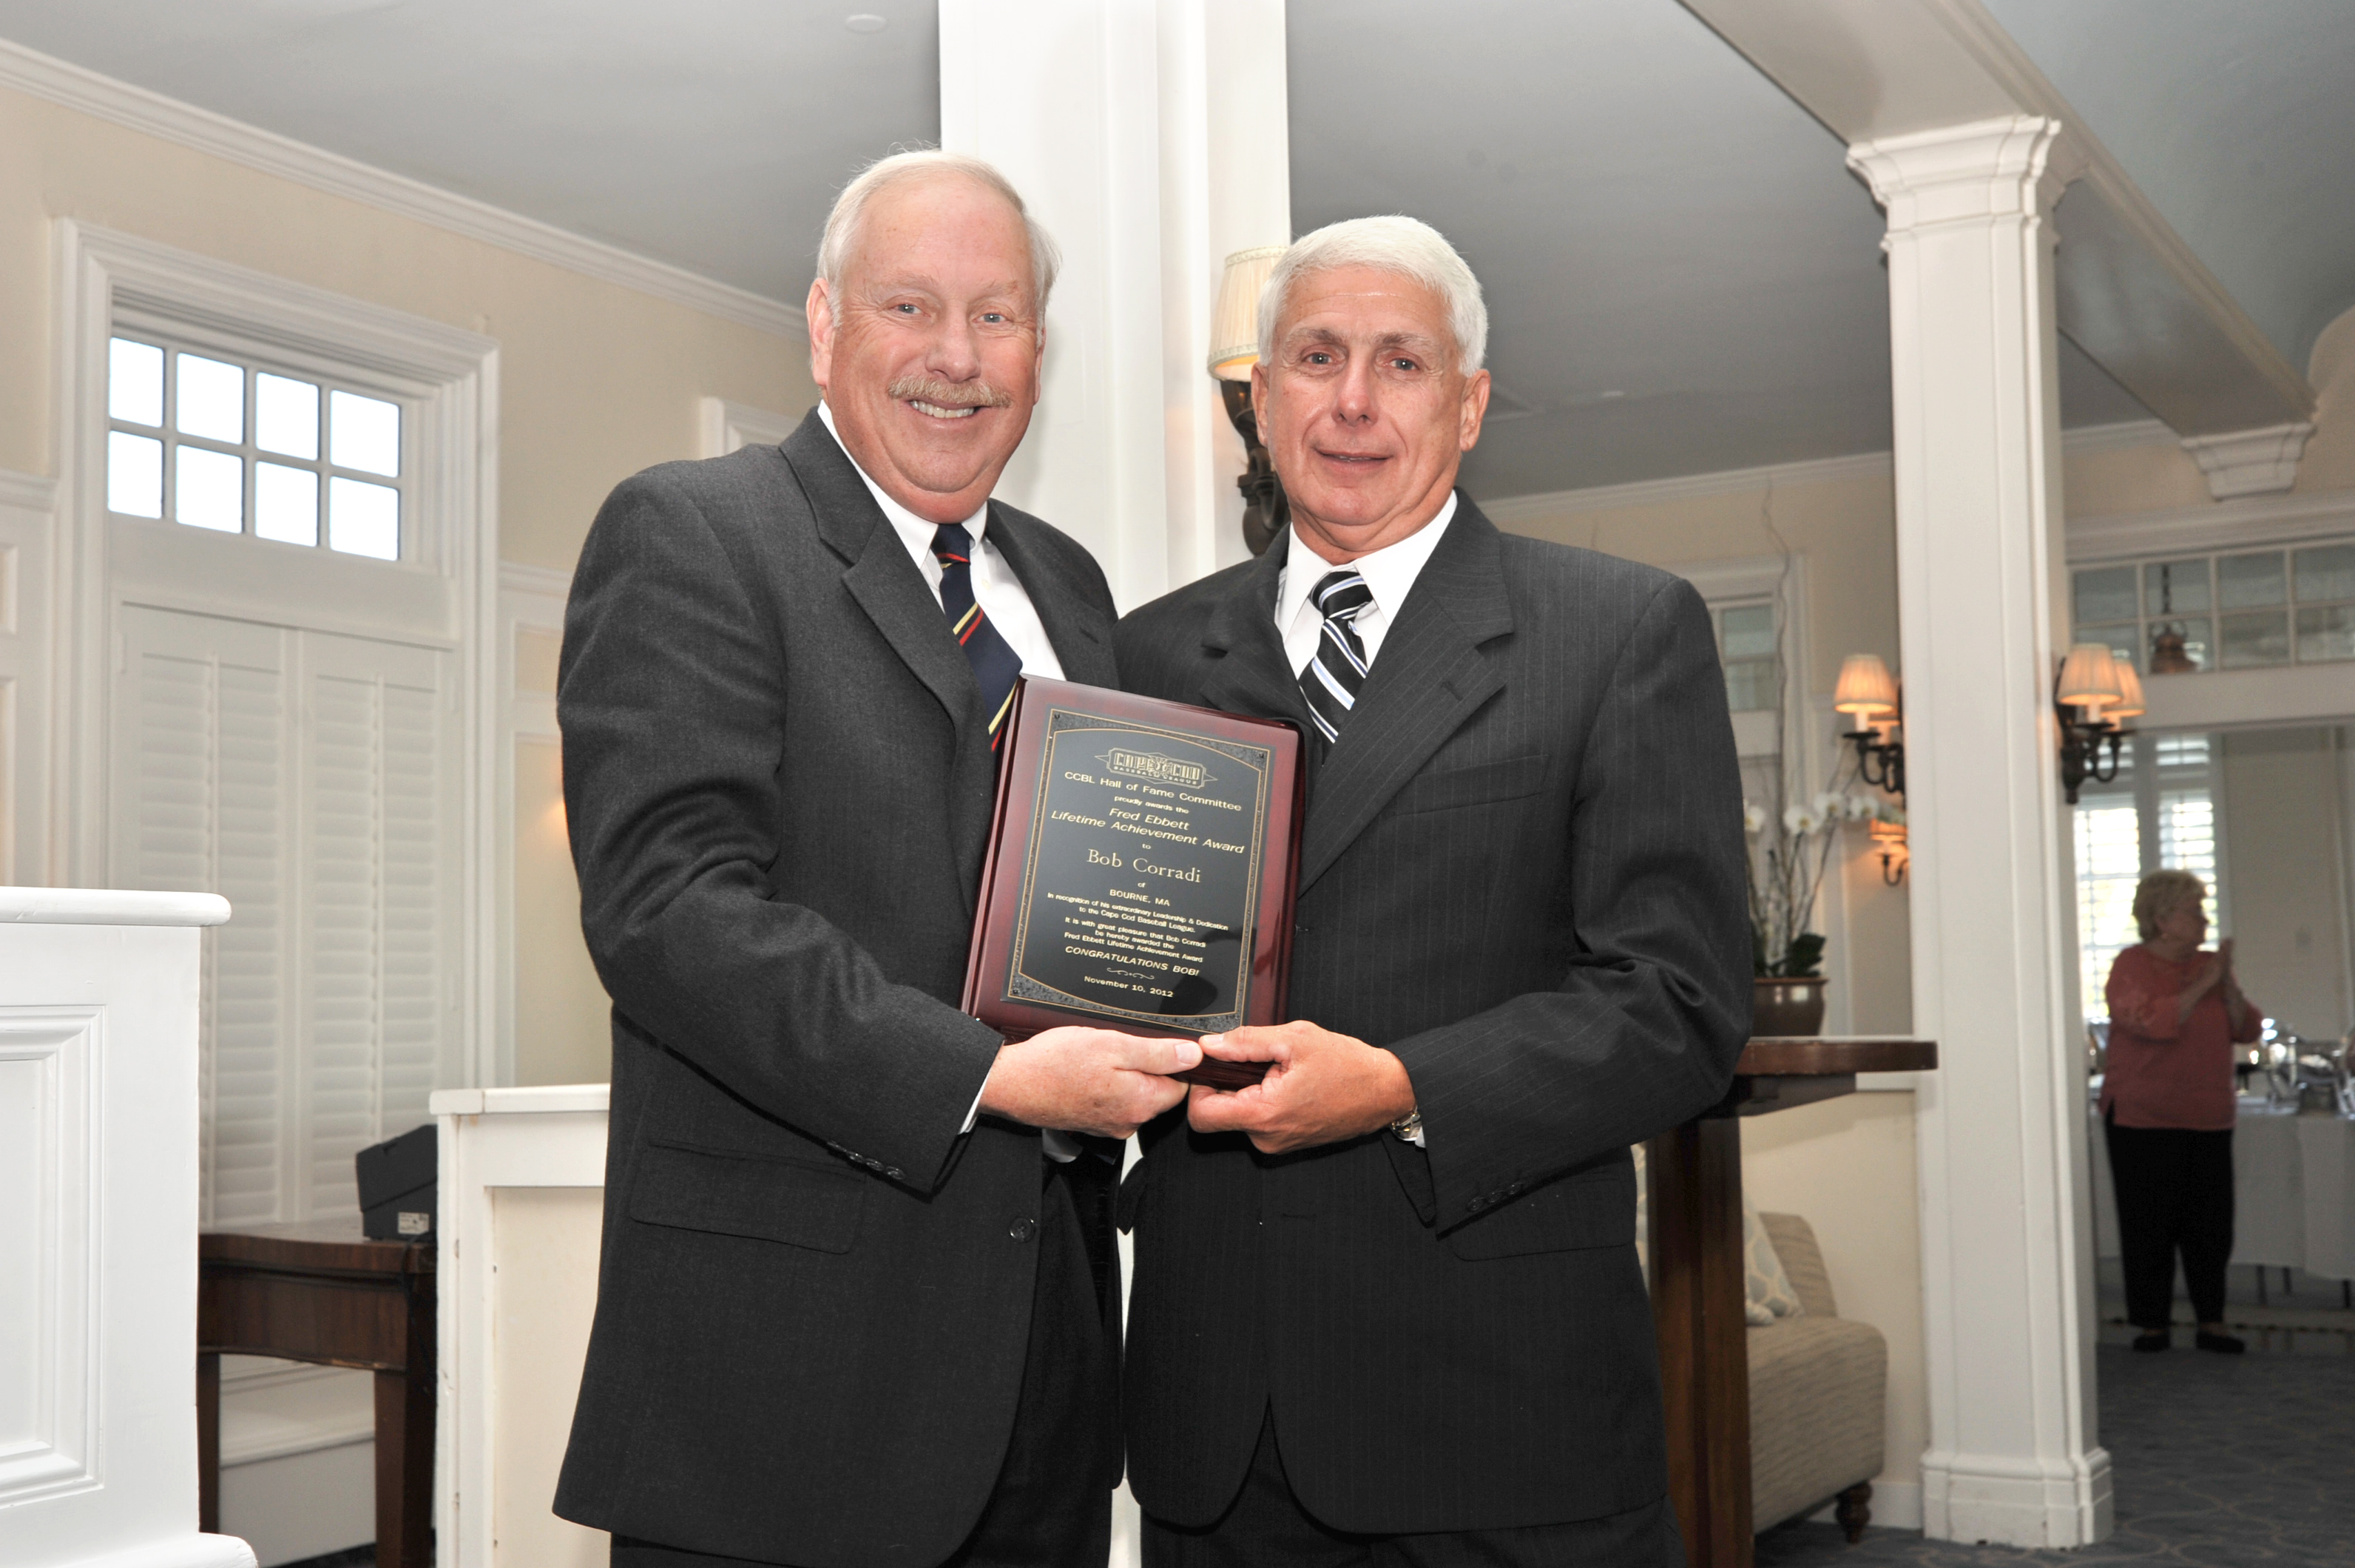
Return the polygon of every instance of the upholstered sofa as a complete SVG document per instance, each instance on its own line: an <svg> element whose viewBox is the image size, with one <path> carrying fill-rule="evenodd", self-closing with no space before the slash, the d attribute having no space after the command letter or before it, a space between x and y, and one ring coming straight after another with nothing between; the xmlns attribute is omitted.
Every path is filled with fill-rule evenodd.
<svg viewBox="0 0 2355 1568"><path fill-rule="evenodd" d="M1761 1531L1837 1500L1838 1520L1851 1542L1859 1539L1870 1518L1870 1478L1883 1468L1888 1347L1879 1329L1840 1318L1819 1247L1807 1222L1797 1215L1761 1212L1759 1217L1804 1310L1748 1330L1753 1524Z"/></svg>

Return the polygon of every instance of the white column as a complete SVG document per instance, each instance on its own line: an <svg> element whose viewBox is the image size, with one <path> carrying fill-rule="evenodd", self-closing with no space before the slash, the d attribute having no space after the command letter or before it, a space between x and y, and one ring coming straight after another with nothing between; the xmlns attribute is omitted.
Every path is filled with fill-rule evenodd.
<svg viewBox="0 0 2355 1568"><path fill-rule="evenodd" d="M1050 309L1043 403L997 493L1071 533L1096 553L1124 611L1243 555L1234 481L1244 462L1206 370L1210 311L1226 253L1290 239L1283 0L941 0L940 17L943 145L988 158L1007 173L1061 248L1066 264Z"/></svg>
<svg viewBox="0 0 2355 1568"><path fill-rule="evenodd" d="M1855 144L1849 157L1888 212L1897 528L1908 772L1914 1029L1940 1041L1941 1065L1921 1090L1919 1136L1931 1446L1923 1462L1924 1527L1933 1537L2035 1546L2073 1546L2104 1538L2112 1527L2107 1455L2095 1445L2092 1292L2071 882L2050 693L2064 606L2051 208L2063 182L2053 167L2058 122L2019 116Z"/></svg>
<svg viewBox="0 0 2355 1568"><path fill-rule="evenodd" d="M200 930L228 918L229 905L213 895L0 888L0 1562L20 1568L253 1568L244 1541L199 1532L195 1395L197 1273Z"/></svg>

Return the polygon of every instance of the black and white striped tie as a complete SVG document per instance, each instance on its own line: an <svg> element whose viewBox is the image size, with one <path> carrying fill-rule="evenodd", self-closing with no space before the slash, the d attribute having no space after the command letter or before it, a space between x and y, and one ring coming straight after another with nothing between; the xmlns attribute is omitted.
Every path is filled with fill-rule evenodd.
<svg viewBox="0 0 2355 1568"><path fill-rule="evenodd" d="M1365 682L1369 662L1353 623L1372 602L1372 593L1360 572L1345 568L1329 572L1316 585L1310 597L1324 619L1316 653L1298 677L1313 720L1327 743L1334 741Z"/></svg>

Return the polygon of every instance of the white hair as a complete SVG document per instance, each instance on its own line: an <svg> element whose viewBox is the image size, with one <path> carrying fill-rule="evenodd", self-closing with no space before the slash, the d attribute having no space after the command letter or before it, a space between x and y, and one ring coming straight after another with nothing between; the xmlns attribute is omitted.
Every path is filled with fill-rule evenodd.
<svg viewBox="0 0 2355 1568"><path fill-rule="evenodd" d="M882 191L913 179L946 176L967 178L1002 197L1022 220L1028 238L1033 273L1034 306L1041 319L1060 263L1060 251L1045 229L1028 215L1025 202L1011 182L995 165L978 157L931 148L897 151L866 166L844 187L828 216L817 252L817 275L826 283L830 315L839 322L841 275L857 244L860 224L868 203Z"/></svg>
<svg viewBox="0 0 2355 1568"><path fill-rule="evenodd" d="M1401 275L1431 288L1444 302L1462 370L1467 375L1483 368L1487 333L1487 315L1479 283L1465 261L1438 230L1412 217L1384 214L1332 223L1294 242L1273 268L1261 294L1258 311L1259 354L1263 362L1273 363L1274 332L1295 282L1306 274L1352 267L1366 267Z"/></svg>

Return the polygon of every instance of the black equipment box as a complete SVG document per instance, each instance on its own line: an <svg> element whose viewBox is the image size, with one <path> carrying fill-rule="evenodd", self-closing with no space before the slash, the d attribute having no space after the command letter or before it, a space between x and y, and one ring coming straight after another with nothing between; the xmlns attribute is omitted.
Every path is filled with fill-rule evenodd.
<svg viewBox="0 0 2355 1568"><path fill-rule="evenodd" d="M378 1240L422 1241L432 1238L437 1218L438 1125L429 1122L396 1137L358 1151L355 1157L358 1198L366 1236Z"/></svg>

